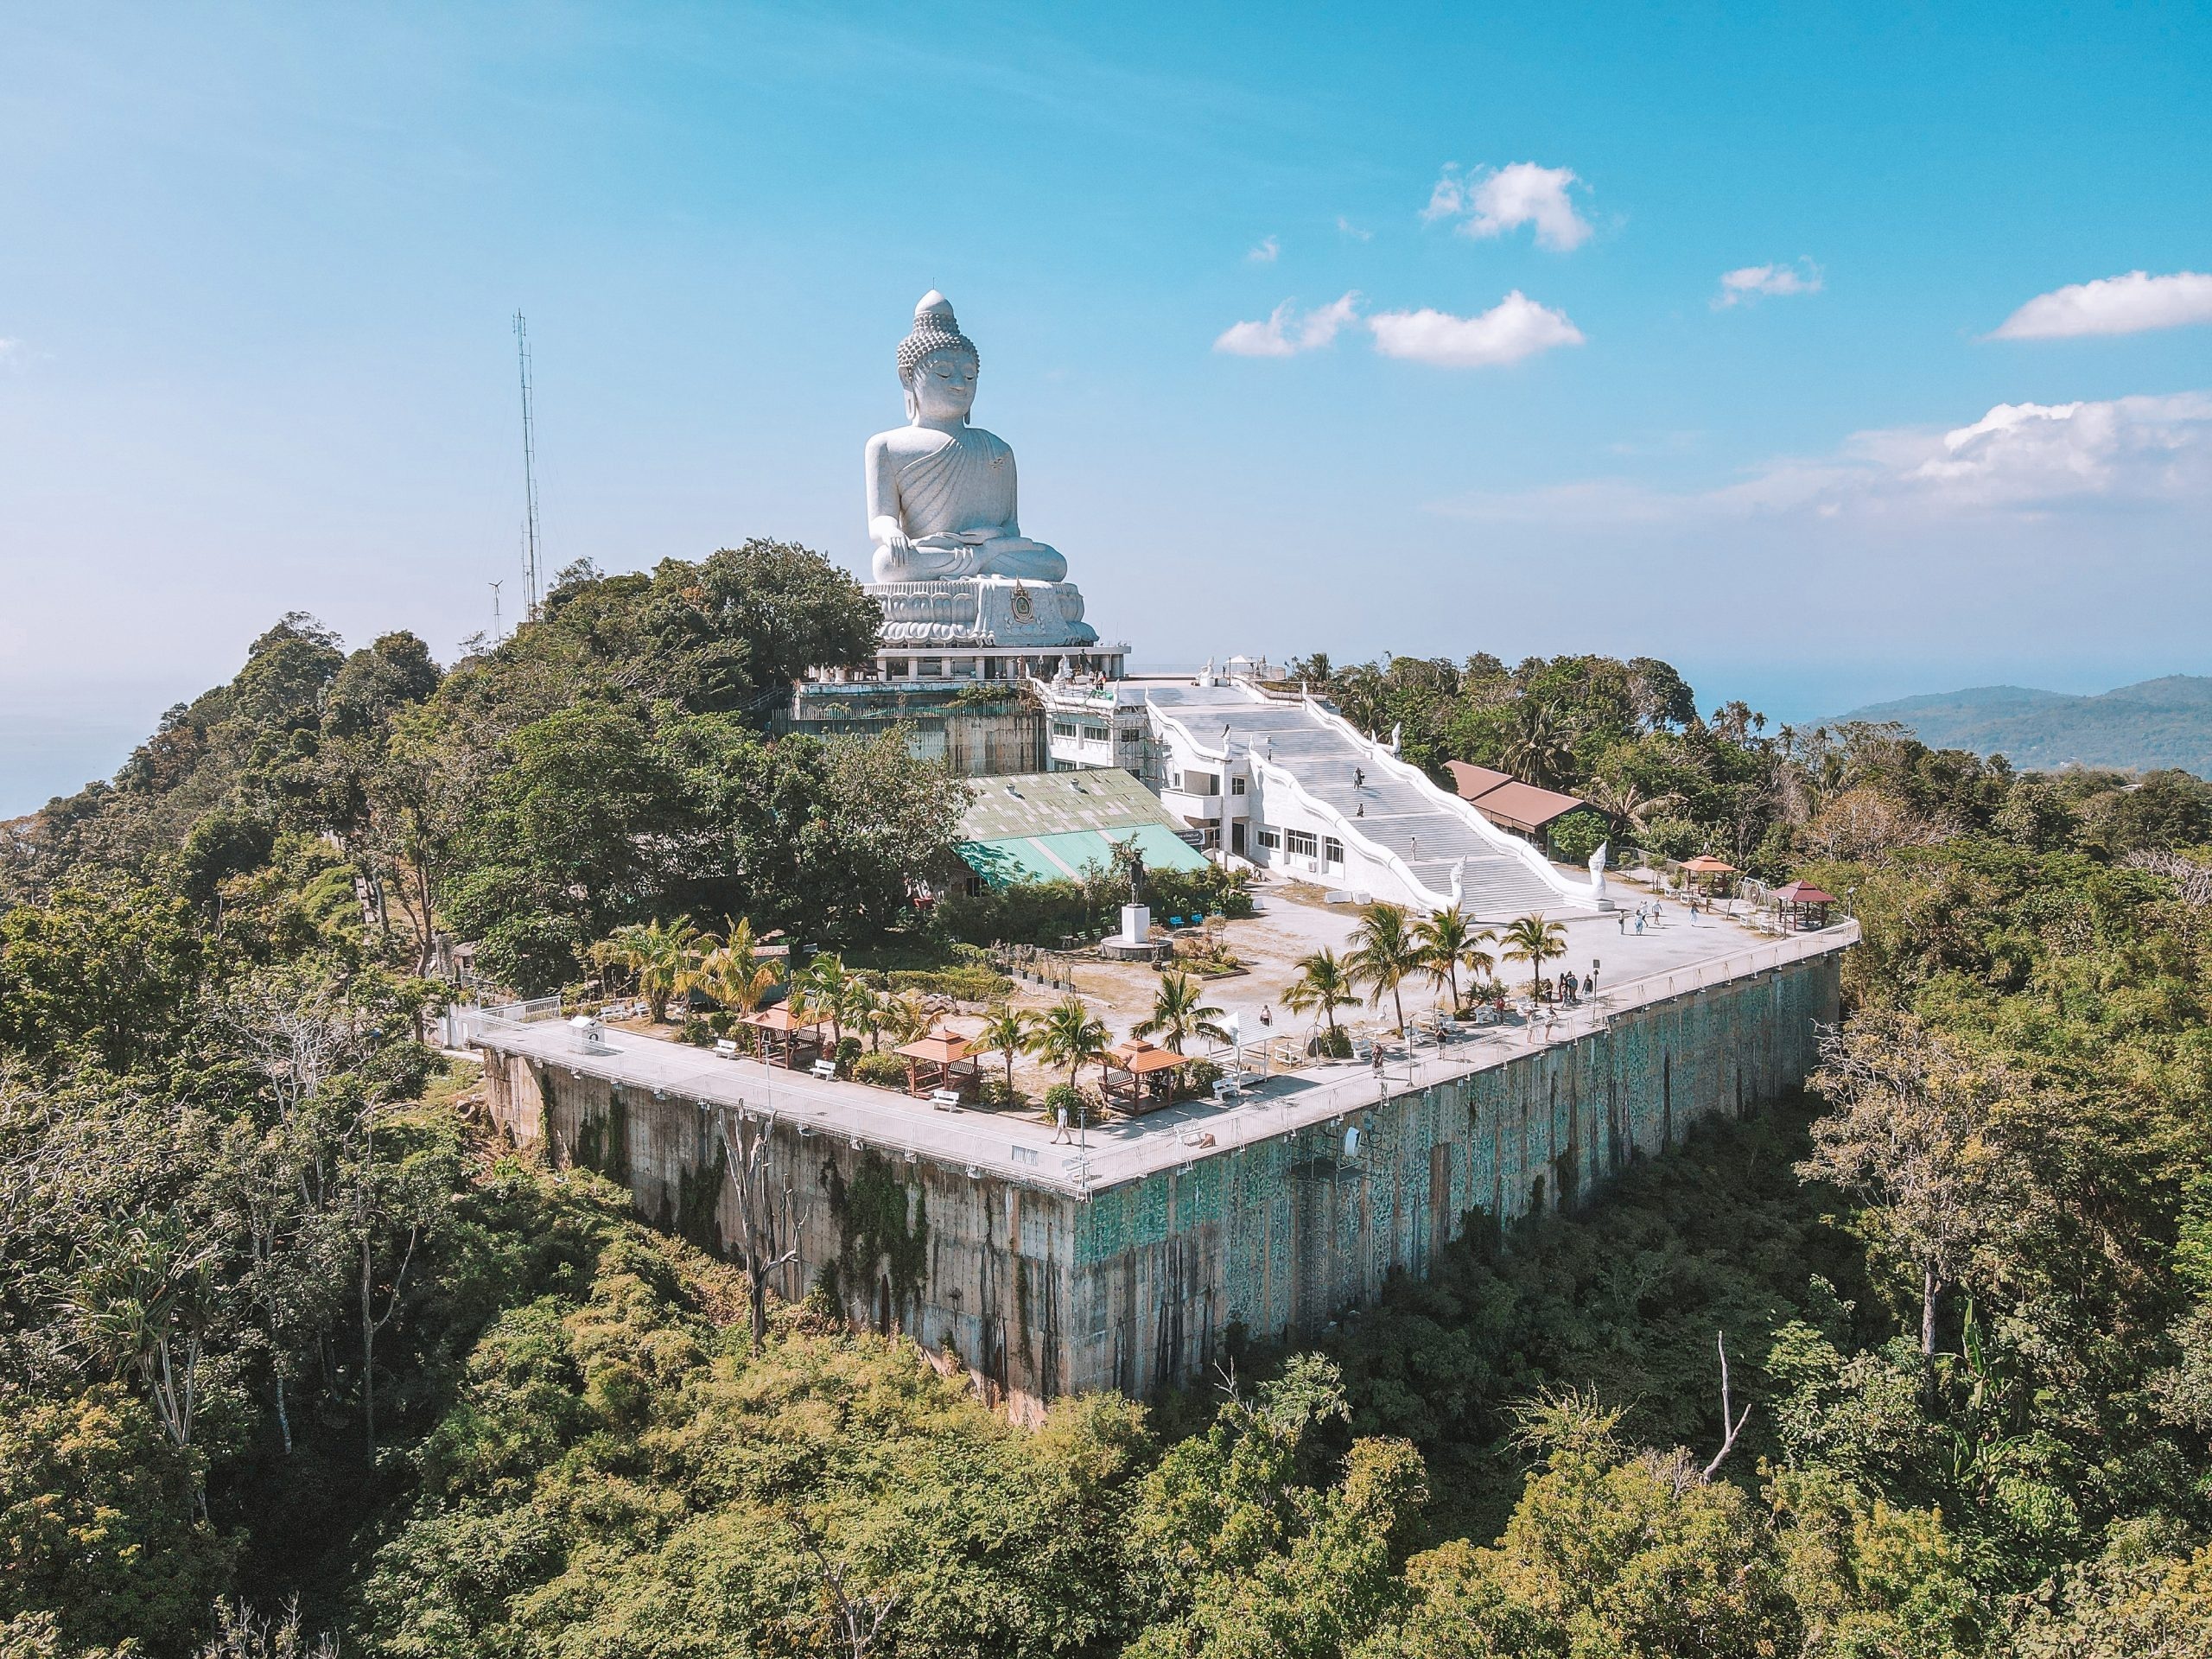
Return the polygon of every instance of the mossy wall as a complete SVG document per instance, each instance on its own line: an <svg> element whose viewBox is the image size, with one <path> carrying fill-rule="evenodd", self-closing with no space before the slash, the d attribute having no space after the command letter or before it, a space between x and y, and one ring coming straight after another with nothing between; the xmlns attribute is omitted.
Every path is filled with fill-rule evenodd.
<svg viewBox="0 0 2212 1659"><path fill-rule="evenodd" d="M1840 963L1831 955L1622 1014L1609 1030L1367 1107L1294 1134L1253 1142L1096 1195L1084 1211L1071 1279L1071 1376L1139 1395L1208 1370L1232 1324L1261 1338L1309 1335L1376 1295L1391 1268L1424 1272L1436 1248L1480 1214L1503 1224L1535 1211L1586 1202L1612 1172L1672 1145L1694 1121L1720 1114L1744 1115L1797 1087L1815 1064L1816 1024L1836 1019Z"/></svg>
<svg viewBox="0 0 2212 1659"><path fill-rule="evenodd" d="M1703 1117L1747 1113L1797 1087L1815 1063L1815 1024L1836 1019L1840 962L1829 955L1622 1014L1610 1030L1365 1107L1300 1132L1226 1149L1084 1199L778 1122L771 1145L771 1173L793 1184L797 1258L777 1288L790 1298L821 1286L856 1325L908 1334L948 1362L955 1357L1020 1413L1063 1393L1114 1387L1135 1395L1207 1373L1233 1325L1262 1339L1312 1333L1376 1295L1392 1268L1424 1272L1438 1246L1484 1214L1503 1224L1539 1210L1583 1203L1631 1159L1659 1153ZM556 1161L622 1169L641 1217L725 1253L741 1230L715 1118L697 1105L495 1053L486 1071L494 1116L523 1140L545 1135Z"/></svg>

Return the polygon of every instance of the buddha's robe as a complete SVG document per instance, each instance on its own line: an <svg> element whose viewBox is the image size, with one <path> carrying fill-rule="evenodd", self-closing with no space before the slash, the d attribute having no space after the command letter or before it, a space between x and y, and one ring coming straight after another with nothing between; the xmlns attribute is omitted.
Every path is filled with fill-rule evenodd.
<svg viewBox="0 0 2212 1659"><path fill-rule="evenodd" d="M978 541L976 531L1000 531L1015 519L1017 493L1012 448L986 429L967 426L956 434L932 434L943 439L934 448L897 463L898 518L914 547L912 556L894 563L887 550L879 549L874 561L878 580L919 580L992 574L1041 582L1058 582L1065 575L1065 560L1050 546L1015 534L995 533Z"/></svg>

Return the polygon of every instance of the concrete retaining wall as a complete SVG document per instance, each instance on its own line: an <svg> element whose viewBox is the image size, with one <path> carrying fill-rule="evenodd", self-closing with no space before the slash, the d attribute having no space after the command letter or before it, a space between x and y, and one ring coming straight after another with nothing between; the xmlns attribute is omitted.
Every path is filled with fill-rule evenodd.
<svg viewBox="0 0 2212 1659"><path fill-rule="evenodd" d="M769 1162L790 1178L798 1257L785 1271L785 1295L823 1286L856 1325L905 1333L968 1366L1021 1413L1061 1393L1112 1387L1137 1396L1206 1372L1233 1324L1258 1339L1309 1338L1347 1309L1373 1300L1393 1267L1420 1274L1475 1211L1503 1221L1583 1201L1630 1159L1663 1151L1700 1118L1745 1115L1797 1087L1815 1063L1815 1024L1836 1019L1840 961L1828 954L1619 1014L1608 1030L1351 1111L1325 1124L1220 1151L1084 1198L776 1122ZM713 1249L738 1236L740 1219L711 1109L499 1052L487 1035L486 1090L495 1117L522 1141L544 1138L556 1163L593 1166L630 1188L642 1217Z"/></svg>

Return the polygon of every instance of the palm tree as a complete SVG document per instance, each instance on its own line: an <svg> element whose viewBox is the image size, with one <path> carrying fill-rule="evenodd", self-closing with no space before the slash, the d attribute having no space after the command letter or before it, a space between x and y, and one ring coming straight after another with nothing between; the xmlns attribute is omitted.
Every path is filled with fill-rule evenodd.
<svg viewBox="0 0 2212 1659"><path fill-rule="evenodd" d="M1564 924L1548 920L1540 912L1525 916L1510 924L1502 937L1505 960L1530 963L1532 995L1541 995L1540 983L1545 963L1567 954Z"/></svg>
<svg viewBox="0 0 2212 1659"><path fill-rule="evenodd" d="M1594 779L1584 792L1589 803L1632 835L1646 834L1653 819L1681 808L1682 797L1670 792L1648 796L1635 781Z"/></svg>
<svg viewBox="0 0 2212 1659"><path fill-rule="evenodd" d="M1014 1065L1016 1054L1034 1052L1039 1038L1032 1015L1003 1002L990 1011L975 1040L978 1051L1002 1054L1008 1103L1014 1100Z"/></svg>
<svg viewBox="0 0 2212 1659"><path fill-rule="evenodd" d="M843 1024L854 1009L852 989L855 980L836 954L825 952L814 957L792 981L791 1001L794 1014L829 1016L832 1026L833 1045L842 1044Z"/></svg>
<svg viewBox="0 0 2212 1659"><path fill-rule="evenodd" d="M1283 1006L1294 1014L1317 1008L1322 1013L1332 1037L1336 1033L1335 1009L1358 1001L1351 974L1332 950L1324 949L1301 960L1300 977L1281 993Z"/></svg>
<svg viewBox="0 0 2212 1659"><path fill-rule="evenodd" d="M1513 728L1507 740L1502 757L1508 769L1524 781L1541 786L1554 785L1563 777L1573 759L1572 740L1550 704L1524 695L1516 710Z"/></svg>
<svg viewBox="0 0 2212 1659"><path fill-rule="evenodd" d="M622 925L591 948L590 958L600 966L618 965L632 973L655 1024L664 1021L667 1005L697 963L696 945L703 935L687 918L666 924L657 918L650 923Z"/></svg>
<svg viewBox="0 0 2212 1659"><path fill-rule="evenodd" d="M686 992L702 991L721 1008L741 1015L753 1014L781 976L773 964L757 958L755 940L748 919L727 920L724 940L699 957L683 976L678 988Z"/></svg>
<svg viewBox="0 0 2212 1659"><path fill-rule="evenodd" d="M1452 906L1422 920L1414 931L1424 955L1423 969L1433 983L1449 987L1452 1009L1456 1013L1460 1006L1457 981L1458 970L1463 964L1476 971L1487 970L1492 959L1478 946L1496 940L1493 930L1475 927L1458 906Z"/></svg>
<svg viewBox="0 0 2212 1659"><path fill-rule="evenodd" d="M887 992L880 991L863 976L852 975L841 1001L844 1018L868 1038L870 1052L880 1052L880 1039L888 1027L891 1002Z"/></svg>
<svg viewBox="0 0 2212 1659"><path fill-rule="evenodd" d="M1405 906L1377 902L1368 908L1365 918L1349 941L1353 948L1344 964L1353 980L1370 984L1370 1001L1376 1004L1386 991L1392 995L1399 1031L1404 1030L1402 989L1404 981L1422 969L1425 957Z"/></svg>
<svg viewBox="0 0 2212 1659"><path fill-rule="evenodd" d="M1224 1010L1203 1002L1203 989L1196 976L1185 971L1171 971L1162 975L1150 1017L1133 1027L1133 1034L1147 1038L1157 1033L1164 1035L1166 1047L1179 1055L1188 1037L1200 1035L1224 1044L1231 1039L1229 1031L1218 1022Z"/></svg>
<svg viewBox="0 0 2212 1659"><path fill-rule="evenodd" d="M937 1024L937 1016L930 1010L920 994L910 991L886 997L880 1005L880 1028L890 1036L895 1046L912 1042L928 1035Z"/></svg>
<svg viewBox="0 0 2212 1659"><path fill-rule="evenodd" d="M1070 1087L1075 1086L1081 1066L1096 1059L1103 1065L1109 1048L1109 1034L1106 1027L1078 996L1071 994L1046 1014L1037 1039L1037 1051L1049 1065L1067 1067Z"/></svg>

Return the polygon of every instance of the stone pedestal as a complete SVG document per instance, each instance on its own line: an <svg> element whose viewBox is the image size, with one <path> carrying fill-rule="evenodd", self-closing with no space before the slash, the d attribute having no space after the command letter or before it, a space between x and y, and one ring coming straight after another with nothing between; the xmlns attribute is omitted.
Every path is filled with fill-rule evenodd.
<svg viewBox="0 0 2212 1659"><path fill-rule="evenodd" d="M882 638L885 648L1084 648L1097 643L1096 631L1084 622L1084 603L1079 588L1073 582L1030 582L991 575L944 580L872 584L864 589L882 606L886 620Z"/></svg>
<svg viewBox="0 0 2212 1659"><path fill-rule="evenodd" d="M1141 904L1128 904L1122 907L1122 942L1127 944L1140 944L1147 941L1150 925L1149 906Z"/></svg>

